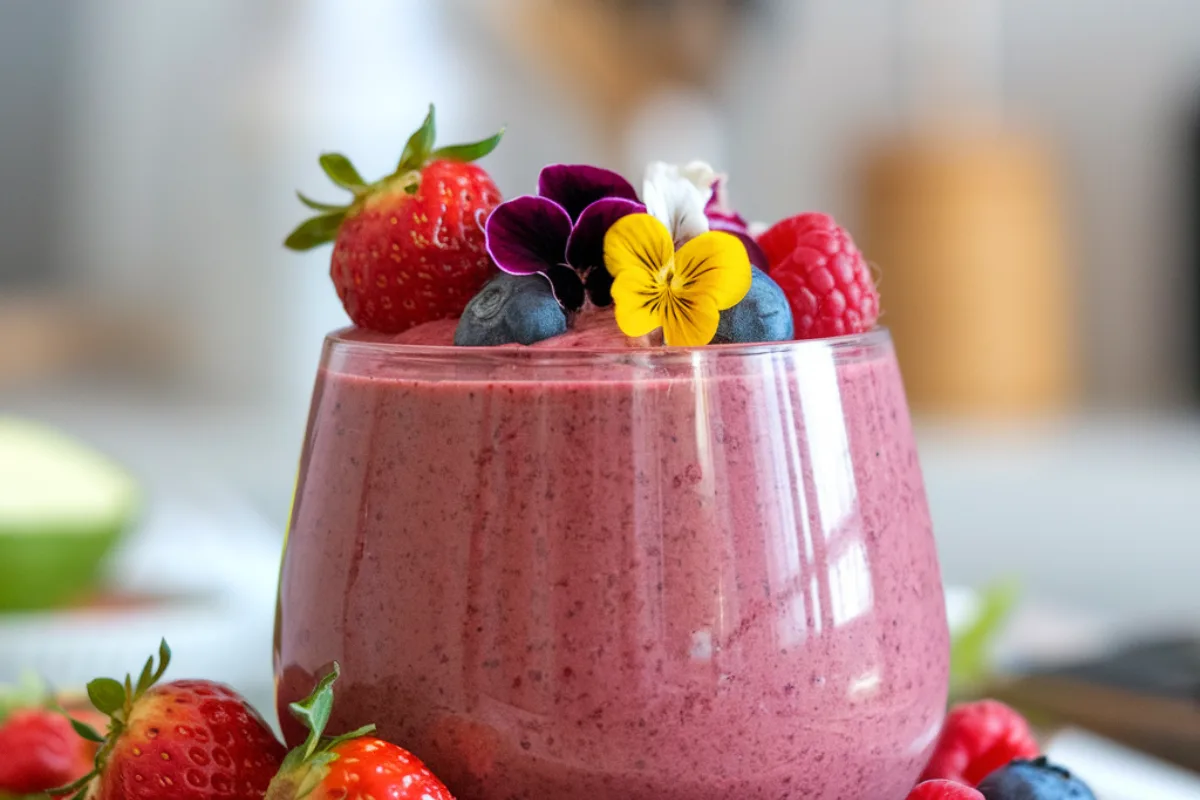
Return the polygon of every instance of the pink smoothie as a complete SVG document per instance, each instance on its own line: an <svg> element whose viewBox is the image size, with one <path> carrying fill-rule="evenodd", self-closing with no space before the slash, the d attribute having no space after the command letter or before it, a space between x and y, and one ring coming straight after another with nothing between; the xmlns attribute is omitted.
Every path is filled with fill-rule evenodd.
<svg viewBox="0 0 1200 800"><path fill-rule="evenodd" d="M351 331L333 336L318 381L282 579L277 649L280 709L304 695L334 659L343 667L331 730L376 722L382 735L416 752L462 800L717 800L900 800L914 783L942 718L947 684L948 642L939 571L901 380L886 333L871 334L836 351L823 344L742 348L746 354L692 361L683 353L664 365L599 322L539 346L483 355L410 346L449 343L454 323L436 323L400 337L409 347ZM521 357L553 354L549 365ZM592 350L620 346L601 358Z"/></svg>

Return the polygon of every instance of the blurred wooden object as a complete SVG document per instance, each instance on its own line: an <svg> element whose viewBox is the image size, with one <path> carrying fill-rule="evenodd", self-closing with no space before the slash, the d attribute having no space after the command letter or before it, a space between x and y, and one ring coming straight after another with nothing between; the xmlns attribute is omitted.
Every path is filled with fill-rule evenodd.
<svg viewBox="0 0 1200 800"><path fill-rule="evenodd" d="M960 133L906 135L877 147L868 154L862 175L860 245L880 270L884 323L893 331L913 412L966 417L1009 418L1053 414L1073 405L1076 387L1073 297L1059 187L1054 163L1037 141L996 132Z"/></svg>
<svg viewBox="0 0 1200 800"><path fill-rule="evenodd" d="M620 138L630 117L651 97L668 85L708 89L716 80L748 10L754 10L756 3L740 0L508 0L504 3L479 0L472 4L495 35L534 69L565 81L595 110L595 117L610 145Z"/></svg>
<svg viewBox="0 0 1200 800"><path fill-rule="evenodd" d="M0 298L0 389L16 385L29 384L46 380L81 357L82 343L76 331L64 325L54 305L45 301L24 297Z"/></svg>
<svg viewBox="0 0 1200 800"><path fill-rule="evenodd" d="M1037 669L992 688L991 695L1058 723L1084 727L1114 740L1174 762L1189 769L1200 770L1200 636L1191 632L1175 636L1163 636L1129 644L1114 651L1075 662Z"/></svg>
<svg viewBox="0 0 1200 800"><path fill-rule="evenodd" d="M180 363L183 343L177 326L165 317L101 309L84 300L45 295L0 295L0 390L29 387L86 376L131 376L152 381L172 376Z"/></svg>

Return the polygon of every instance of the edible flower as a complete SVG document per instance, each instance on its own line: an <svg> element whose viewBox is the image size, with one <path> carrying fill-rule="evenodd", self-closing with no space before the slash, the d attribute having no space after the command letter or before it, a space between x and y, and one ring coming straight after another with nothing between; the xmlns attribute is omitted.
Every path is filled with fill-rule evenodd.
<svg viewBox="0 0 1200 800"><path fill-rule="evenodd" d="M672 346L699 346L709 344L715 336L720 319L720 311L731 308L743 299L750 289L751 271L746 249L736 237L723 231L706 231L690 239L676 250L671 230L657 217L647 213L637 213L622 217L610 227L604 239L604 259L607 270L614 278L611 289L617 324L625 335L636 338L662 327L665 344Z"/></svg>
<svg viewBox="0 0 1200 800"><path fill-rule="evenodd" d="M766 230L766 226L749 224L746 219L732 208L727 197L727 176L717 175L711 185L711 194L705 207L705 213L710 229L724 231L736 236L745 246L752 264L765 272L769 272L769 261L763 249L756 241L756 235Z"/></svg>
<svg viewBox="0 0 1200 800"><path fill-rule="evenodd" d="M692 239L708 231L709 225L705 212L716 176L712 168L704 162L696 161L682 167L661 162L652 162L646 169L643 182L643 196L647 212L661 222L668 230L677 249Z"/></svg>
<svg viewBox="0 0 1200 800"><path fill-rule="evenodd" d="M710 230L726 231L741 240L753 265L765 271L769 268L767 257L756 241L746 220L729 205L726 191L727 177L714 171L710 165L702 161L694 161L683 166L673 165L662 162L652 162L647 168L643 182L643 197L649 214L657 218L670 230L675 247L679 248L692 239Z"/></svg>
<svg viewBox="0 0 1200 800"><path fill-rule="evenodd" d="M631 184L615 172L591 166L557 164L543 168L538 178L538 193L515 198L499 205L488 218L485 230L487 251L501 270L514 275L541 274L549 280L559 303L567 310L578 311L588 297L597 306L610 306L612 278L604 267L604 237L613 223L627 215L644 211Z"/></svg>

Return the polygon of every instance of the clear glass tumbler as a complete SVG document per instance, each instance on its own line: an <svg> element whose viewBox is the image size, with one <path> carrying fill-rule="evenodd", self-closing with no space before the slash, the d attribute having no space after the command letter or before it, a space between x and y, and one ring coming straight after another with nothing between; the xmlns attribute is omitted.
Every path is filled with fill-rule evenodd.
<svg viewBox="0 0 1200 800"><path fill-rule="evenodd" d="M335 659L343 669L331 731L376 722L382 735L422 757L461 800L616 800L835 800L899 800L913 784L942 720L947 691L948 637L938 563L902 382L889 336L883 329L856 337L750 346L590 351L525 348L472 349L378 344L344 331L329 336L316 386L281 581L276 656L279 710L306 694ZM285 723L289 743L301 732Z"/></svg>

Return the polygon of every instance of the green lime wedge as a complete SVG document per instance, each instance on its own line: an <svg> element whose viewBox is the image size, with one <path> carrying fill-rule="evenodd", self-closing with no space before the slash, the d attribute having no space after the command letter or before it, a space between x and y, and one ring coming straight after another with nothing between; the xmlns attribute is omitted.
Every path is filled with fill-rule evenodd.
<svg viewBox="0 0 1200 800"><path fill-rule="evenodd" d="M63 605L94 587L104 558L136 518L139 501L138 485L126 471L102 455L52 429L25 420L0 416L0 610L31 610Z"/></svg>

